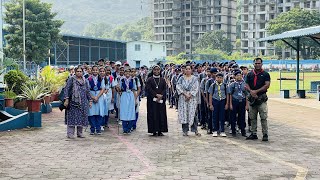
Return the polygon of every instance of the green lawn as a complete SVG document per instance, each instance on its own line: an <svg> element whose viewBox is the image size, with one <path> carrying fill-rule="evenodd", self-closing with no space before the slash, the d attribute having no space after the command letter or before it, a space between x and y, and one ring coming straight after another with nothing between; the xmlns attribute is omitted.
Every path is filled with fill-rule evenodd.
<svg viewBox="0 0 320 180"><path fill-rule="evenodd" d="M300 89L302 89L306 90L306 92L310 91L310 86L311 86L310 82L313 81L320 81L320 72L308 72L302 73L301 71L300 76L300 84L299 82ZM270 72L271 80L271 85L268 91L270 95L279 95L280 93L280 80L277 79L280 78L280 73L278 72ZM294 94L296 89L296 81L294 80L282 80L281 84L281 88L291 90L290 94ZM281 75L282 78L296 78L296 73L292 72L282 72ZM304 79L303 77L304 75Z"/></svg>

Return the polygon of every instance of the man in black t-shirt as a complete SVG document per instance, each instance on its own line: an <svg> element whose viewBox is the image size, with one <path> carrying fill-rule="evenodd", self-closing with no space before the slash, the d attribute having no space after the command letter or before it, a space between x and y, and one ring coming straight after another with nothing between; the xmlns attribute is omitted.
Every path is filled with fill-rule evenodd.
<svg viewBox="0 0 320 180"><path fill-rule="evenodd" d="M257 120L258 112L260 116L262 129L263 137L262 141L268 141L268 127L267 123L268 111L267 102L268 98L266 94L268 89L270 86L270 77L269 73L263 70L262 67L263 60L261 58L257 58L253 61L254 63L254 70L248 73L246 81L246 87L247 89L250 93L248 97L248 99L250 103L249 110L249 116L251 120L251 129L252 133L248 138L247 136L247 140L253 140L258 139L257 132Z"/></svg>

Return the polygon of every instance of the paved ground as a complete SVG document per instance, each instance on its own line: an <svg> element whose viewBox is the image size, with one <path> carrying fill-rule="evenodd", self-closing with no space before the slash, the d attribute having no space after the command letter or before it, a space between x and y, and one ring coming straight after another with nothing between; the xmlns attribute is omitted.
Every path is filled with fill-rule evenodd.
<svg viewBox="0 0 320 180"><path fill-rule="evenodd" d="M269 102L270 119L269 117L270 141L266 143L261 142L261 132L258 141L245 141L243 137L231 138L214 138L204 134L200 137L196 137L192 134L188 137L182 137L181 128L176 119L176 112L168 109L169 125L169 133L160 138L150 137L146 132L146 112L143 101L141 108L141 117L139 123L138 130L129 136L117 135L117 128L113 127L100 137L87 135L86 139L67 140L63 120L63 114L55 109L53 113L43 116L43 128L35 130L22 130L0 133L0 179L129 179L229 179L258 180L281 179L320 179L320 132L319 109L296 105L272 99Z"/></svg>

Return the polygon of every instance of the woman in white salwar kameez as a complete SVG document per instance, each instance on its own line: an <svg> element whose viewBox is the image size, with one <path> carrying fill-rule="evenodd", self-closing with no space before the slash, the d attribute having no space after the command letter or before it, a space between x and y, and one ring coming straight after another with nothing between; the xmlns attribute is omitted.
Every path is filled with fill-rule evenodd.
<svg viewBox="0 0 320 180"><path fill-rule="evenodd" d="M185 75L179 78L176 88L179 96L178 107L178 117L179 123L181 123L182 124L183 136L188 136L189 126L191 126L191 132L196 132L194 133L198 136L202 135L198 132L197 128L198 122L197 118L195 118L196 111L197 109L198 101L197 96L198 98L199 85L197 77L193 76L192 73L191 66L187 65L185 71Z"/></svg>

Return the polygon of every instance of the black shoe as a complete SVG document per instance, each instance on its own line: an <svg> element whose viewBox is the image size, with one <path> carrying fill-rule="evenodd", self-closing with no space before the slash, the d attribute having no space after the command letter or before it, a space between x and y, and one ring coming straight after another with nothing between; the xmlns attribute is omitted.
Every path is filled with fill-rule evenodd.
<svg viewBox="0 0 320 180"><path fill-rule="evenodd" d="M159 131L158 136L164 136L164 135L161 131L160 133Z"/></svg>
<svg viewBox="0 0 320 180"><path fill-rule="evenodd" d="M241 130L241 134L243 137L247 137L246 132L245 130Z"/></svg>
<svg viewBox="0 0 320 180"><path fill-rule="evenodd" d="M245 139L248 140L254 140L258 139L257 135L253 134L250 135L250 136Z"/></svg>
<svg viewBox="0 0 320 180"><path fill-rule="evenodd" d="M153 133L152 137L153 136L157 136L157 133Z"/></svg>
<svg viewBox="0 0 320 180"><path fill-rule="evenodd" d="M236 137L236 133L232 133L232 136L235 137Z"/></svg>
<svg viewBox="0 0 320 180"><path fill-rule="evenodd" d="M262 141L268 141L268 135L266 134L264 135L263 136Z"/></svg>

